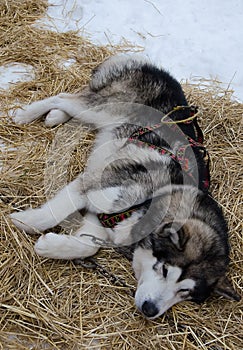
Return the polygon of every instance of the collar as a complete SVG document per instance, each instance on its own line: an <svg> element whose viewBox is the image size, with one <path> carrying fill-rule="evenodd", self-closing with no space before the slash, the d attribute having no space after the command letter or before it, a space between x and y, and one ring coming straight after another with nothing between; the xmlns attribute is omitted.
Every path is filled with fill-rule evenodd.
<svg viewBox="0 0 243 350"><path fill-rule="evenodd" d="M124 220L130 217L135 212L141 209L145 212L149 207L153 199L149 199L144 202L133 206L124 211L115 213L108 214L106 213L101 213L97 214L97 216L103 227L110 228L112 229L118 224Z"/></svg>

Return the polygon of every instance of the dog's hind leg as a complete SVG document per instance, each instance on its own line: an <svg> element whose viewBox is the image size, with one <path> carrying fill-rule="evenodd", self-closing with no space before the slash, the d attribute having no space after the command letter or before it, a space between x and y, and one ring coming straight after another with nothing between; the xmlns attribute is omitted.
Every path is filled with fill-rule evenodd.
<svg viewBox="0 0 243 350"><path fill-rule="evenodd" d="M61 110L57 109L52 109L47 115L45 119L45 125L49 127L52 127L57 125L62 124L66 122L71 118L68 114Z"/></svg>
<svg viewBox="0 0 243 350"><path fill-rule="evenodd" d="M40 207L35 209L28 209L24 211L20 212L15 212L9 215L15 225L19 228L24 230L29 233L34 233L39 231L43 231L47 229L55 226L71 214L80 209L84 208L86 204L86 197L83 193L81 183L82 183L81 176L69 184L65 187L59 192L50 200Z"/></svg>
<svg viewBox="0 0 243 350"><path fill-rule="evenodd" d="M98 127L105 125L110 121L111 117L108 111L105 111L103 98L96 93L85 89L81 94L68 94L64 93L38 101L24 107L16 110L13 116L13 120L18 124L27 124L41 117L46 115L46 126L53 126L66 122L71 118L74 118L80 122L86 124L93 124ZM118 115L118 122L122 118ZM116 121L113 114L112 120ZM104 108L99 108L101 104Z"/></svg>
<svg viewBox="0 0 243 350"><path fill-rule="evenodd" d="M56 259L67 259L67 260L79 258L85 258L94 255L98 251L100 247L99 242L105 242L108 238L107 234L105 230L100 224L95 214L88 213L85 217L83 226L72 235L49 233L40 237L37 241L35 245L35 250L38 255L49 258Z"/></svg>
<svg viewBox="0 0 243 350"><path fill-rule="evenodd" d="M54 96L38 101L32 103L22 108L17 109L13 115L13 119L16 123L21 124L27 124L45 115L53 110L57 110L58 116L59 117L55 119L60 119L61 124L64 119L68 119L75 116L83 110L87 109L87 105L82 105L82 101L79 97L79 95L62 93L61 94ZM49 116L50 119L54 118L53 114ZM63 111L63 114L59 113Z"/></svg>

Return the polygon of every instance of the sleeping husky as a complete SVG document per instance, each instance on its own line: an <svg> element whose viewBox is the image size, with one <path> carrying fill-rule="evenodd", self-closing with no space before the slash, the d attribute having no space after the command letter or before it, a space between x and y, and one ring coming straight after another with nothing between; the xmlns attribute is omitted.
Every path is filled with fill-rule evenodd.
<svg viewBox="0 0 243 350"><path fill-rule="evenodd" d="M133 253L133 267L138 283L135 299L136 306L145 317L153 319L161 315L173 305L184 300L189 300L201 303L213 292L234 300L240 300L226 276L229 259L228 228L221 209L209 193L208 155L203 145L202 133L196 121L197 110L188 105L179 83L165 71L140 58L125 56L113 56L104 62L94 70L88 87L78 94L62 94L39 101L16 111L14 118L15 122L20 124L29 123L45 115L46 126L54 126L68 121L72 118L81 123L94 126L98 131L93 151L88 160L85 171L41 207L11 214L11 219L17 227L31 233L42 232L57 225L73 213L85 209L86 213L79 229L72 235L58 234L51 232L42 235L35 244L35 251L41 256L56 259L67 259L86 258L95 254L105 244L116 247L129 246Z"/></svg>

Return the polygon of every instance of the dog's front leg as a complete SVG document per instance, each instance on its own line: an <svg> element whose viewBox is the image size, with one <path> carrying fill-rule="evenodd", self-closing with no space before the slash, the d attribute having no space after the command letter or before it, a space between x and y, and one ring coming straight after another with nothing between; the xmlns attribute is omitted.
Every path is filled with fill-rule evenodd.
<svg viewBox="0 0 243 350"><path fill-rule="evenodd" d="M55 226L62 221L71 214L80 209L84 208L86 204L86 197L82 190L82 176L79 176L78 178L69 184L65 187L59 192L50 200L40 207L35 209L28 209L24 211L20 212L15 212L10 215L10 217L15 225L19 228L24 230L29 233L33 233L37 231L43 231L47 229Z"/></svg>
<svg viewBox="0 0 243 350"><path fill-rule="evenodd" d="M56 259L67 259L67 260L79 258L85 258L93 255L97 252L100 247L100 243L104 245L108 238L108 236L104 228L100 224L95 214L89 213L85 216L83 225L80 229L76 231L74 235L70 235L50 233L41 236L38 240L35 245L35 250L38 255L49 258Z"/></svg>

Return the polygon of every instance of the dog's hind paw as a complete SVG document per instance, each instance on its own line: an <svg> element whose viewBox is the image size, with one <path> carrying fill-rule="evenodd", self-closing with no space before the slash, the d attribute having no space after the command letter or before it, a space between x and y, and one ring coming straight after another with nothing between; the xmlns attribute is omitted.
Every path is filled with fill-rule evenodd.
<svg viewBox="0 0 243 350"><path fill-rule="evenodd" d="M52 109L47 115L45 121L45 125L49 127L55 126L66 122L70 119L70 116L61 110L57 109Z"/></svg>
<svg viewBox="0 0 243 350"><path fill-rule="evenodd" d="M12 114L12 120L17 124L27 124L31 122L36 119L33 115L28 112L28 106L25 110L25 108L19 108L15 110Z"/></svg>
<svg viewBox="0 0 243 350"><path fill-rule="evenodd" d="M46 100L37 101L25 106L21 108L17 108L12 114L12 118L15 123L20 124L27 124L41 117L51 110L52 108L48 102L51 99L44 99Z"/></svg>

